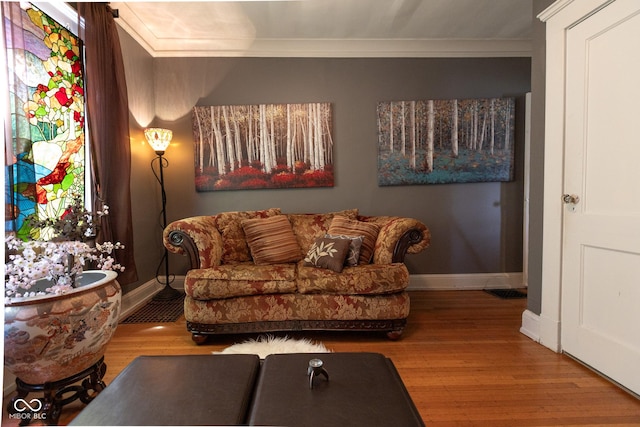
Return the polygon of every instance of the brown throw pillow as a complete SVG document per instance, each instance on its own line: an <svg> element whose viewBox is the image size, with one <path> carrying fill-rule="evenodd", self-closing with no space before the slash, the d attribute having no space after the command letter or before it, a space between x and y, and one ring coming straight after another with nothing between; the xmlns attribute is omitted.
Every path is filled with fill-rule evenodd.
<svg viewBox="0 0 640 427"><path fill-rule="evenodd" d="M251 256L241 224L242 220L272 217L281 213L280 208L271 208L271 209L252 211L226 212L221 213L216 216L216 226L222 236L223 247L222 258L222 263L225 264L231 263L246 262L251 260Z"/></svg>
<svg viewBox="0 0 640 427"><path fill-rule="evenodd" d="M303 257L290 223L285 215L277 215L263 219L251 219L242 221L242 225L246 238L254 263L258 265L281 263L297 262Z"/></svg>
<svg viewBox="0 0 640 427"><path fill-rule="evenodd" d="M326 234L325 237L329 238L333 238L346 239L350 241L349 250L345 262L345 266L357 266L359 262L359 257L362 245L364 240L364 236L359 236L355 237L342 235L334 235Z"/></svg>
<svg viewBox="0 0 640 427"><path fill-rule="evenodd" d="M320 237L315 240L304 259L304 265L329 269L339 273L342 271L349 248L349 239Z"/></svg>
<svg viewBox="0 0 640 427"><path fill-rule="evenodd" d="M334 235L343 235L356 237L359 236L364 236L363 244L360 251L359 264L366 264L370 263L373 255L377 238L380 228L377 224L359 221L340 216L335 216L332 221L327 234Z"/></svg>

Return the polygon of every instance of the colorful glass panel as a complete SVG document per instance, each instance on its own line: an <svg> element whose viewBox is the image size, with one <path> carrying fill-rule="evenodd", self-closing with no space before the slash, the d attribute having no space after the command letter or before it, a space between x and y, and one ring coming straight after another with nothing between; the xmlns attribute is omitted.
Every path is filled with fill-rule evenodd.
<svg viewBox="0 0 640 427"><path fill-rule="evenodd" d="M28 3L2 2L7 59L11 121L11 141L5 140L5 230L15 232L21 237L47 237L35 235L41 230L31 229L29 219L61 218L76 196L84 196L85 146L84 142L85 112L82 52L80 39L43 12Z"/></svg>

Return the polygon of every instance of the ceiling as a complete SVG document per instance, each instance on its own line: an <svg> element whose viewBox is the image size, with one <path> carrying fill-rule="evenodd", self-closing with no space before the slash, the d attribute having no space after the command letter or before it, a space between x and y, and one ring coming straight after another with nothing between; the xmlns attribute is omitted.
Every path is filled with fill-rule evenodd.
<svg viewBox="0 0 640 427"><path fill-rule="evenodd" d="M257 57L444 57L531 56L532 0L285 0L281 1L259 0L242 0L238 1L210 1L112 2L111 7L120 11L116 22L154 57L203 57L207 56L228 57L250 56Z"/></svg>

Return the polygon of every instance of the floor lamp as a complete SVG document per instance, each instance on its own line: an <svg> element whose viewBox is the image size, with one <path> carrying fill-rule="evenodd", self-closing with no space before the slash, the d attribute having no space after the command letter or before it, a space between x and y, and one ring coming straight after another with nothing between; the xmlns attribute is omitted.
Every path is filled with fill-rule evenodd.
<svg viewBox="0 0 640 427"><path fill-rule="evenodd" d="M158 156L151 161L151 168L159 183L161 188L162 206L162 229L166 228L167 224L166 213L166 194L164 184L164 180L163 169L168 166L168 161L163 156L172 138L172 131L160 128L149 128L144 130L145 138ZM170 286L168 252L165 246L164 251L165 279L164 288L153 297L157 300L171 300L179 297L183 294ZM156 162L159 172L153 167Z"/></svg>

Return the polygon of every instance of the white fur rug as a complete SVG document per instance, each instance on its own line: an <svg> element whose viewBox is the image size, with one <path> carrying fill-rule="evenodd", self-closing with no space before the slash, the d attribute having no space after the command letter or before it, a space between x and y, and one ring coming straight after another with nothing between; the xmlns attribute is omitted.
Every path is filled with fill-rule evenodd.
<svg viewBox="0 0 640 427"><path fill-rule="evenodd" d="M266 336L261 336L256 339L251 339L244 342L232 345L219 352L212 352L215 354L256 354L262 359L271 354L296 353L326 353L331 352L321 343L315 343L307 339L296 340L288 337L281 338L268 335Z"/></svg>

